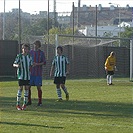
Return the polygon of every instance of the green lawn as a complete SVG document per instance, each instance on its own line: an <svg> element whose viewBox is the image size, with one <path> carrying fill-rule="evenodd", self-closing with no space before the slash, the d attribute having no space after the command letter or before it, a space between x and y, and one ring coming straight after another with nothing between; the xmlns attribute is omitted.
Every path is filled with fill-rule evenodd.
<svg viewBox="0 0 133 133"><path fill-rule="evenodd" d="M114 84L116 85L108 86L106 84L106 79L95 79L73 80L67 80L66 85L69 91L70 97L70 101L65 101L65 96L63 92L62 93L64 100L63 102L56 102L57 97L55 87L52 80L44 80L42 90L43 88L43 107L36 107L38 101L37 98L37 91L35 87L32 88L32 105L28 106L25 111L19 111L15 109L16 101L16 97L18 86L17 81L5 81L0 82L0 104L1 112L0 114L1 118L1 122L0 133L61 133L132 133L133 129L133 86L133 82L129 82L129 79L114 79Z"/></svg>

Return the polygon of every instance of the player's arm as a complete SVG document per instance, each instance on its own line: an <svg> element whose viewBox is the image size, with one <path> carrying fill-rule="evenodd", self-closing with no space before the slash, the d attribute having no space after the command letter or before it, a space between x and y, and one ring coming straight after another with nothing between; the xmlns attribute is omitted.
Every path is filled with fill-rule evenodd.
<svg viewBox="0 0 133 133"><path fill-rule="evenodd" d="M20 61L20 55L18 54L15 59L14 64L13 62L13 67L17 67L16 68L20 67L20 65L22 61Z"/></svg>
<svg viewBox="0 0 133 133"><path fill-rule="evenodd" d="M70 63L67 57L66 58L66 75L69 74L70 68L69 62Z"/></svg>
<svg viewBox="0 0 133 133"><path fill-rule="evenodd" d="M52 64L50 72L50 77L52 77L53 72L54 68L54 64L53 66Z"/></svg>
<svg viewBox="0 0 133 133"><path fill-rule="evenodd" d="M53 71L55 68L55 58L57 57L55 57L52 62L52 65L50 71L50 77L52 77Z"/></svg>
<svg viewBox="0 0 133 133"><path fill-rule="evenodd" d="M117 71L118 71L117 67L116 66L116 57L114 60L114 70Z"/></svg>
<svg viewBox="0 0 133 133"><path fill-rule="evenodd" d="M70 69L70 65L68 63L67 65L67 69L66 74L69 74Z"/></svg>
<svg viewBox="0 0 133 133"><path fill-rule="evenodd" d="M33 62L33 66L39 66L44 65L44 62L38 63Z"/></svg>
<svg viewBox="0 0 133 133"><path fill-rule="evenodd" d="M109 65L109 59L107 57L105 64L105 69L106 71Z"/></svg>

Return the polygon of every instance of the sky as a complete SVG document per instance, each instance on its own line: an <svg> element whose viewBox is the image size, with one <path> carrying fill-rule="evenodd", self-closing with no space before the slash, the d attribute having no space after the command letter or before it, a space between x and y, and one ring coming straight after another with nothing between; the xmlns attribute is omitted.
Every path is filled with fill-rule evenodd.
<svg viewBox="0 0 133 133"><path fill-rule="evenodd" d="M40 11L47 11L48 9L48 0L20 0L21 4L21 8L23 12L27 12L33 14L35 14L39 12ZM108 4L111 3L115 6L123 7L127 7L126 6L128 3L130 7L133 7L133 0L81 0L81 6L85 5L95 7L97 4L97 7L100 3L102 6L103 7L107 7L111 6ZM71 12L72 10L72 3L74 2L75 7L79 6L78 5L78 0L56 0L56 11L59 12ZM19 0L5 0L5 11L7 12L12 11L13 8L19 8ZM4 12L4 0L0 0L0 12ZM49 0L49 9L51 13L53 10L53 1L55 0Z"/></svg>

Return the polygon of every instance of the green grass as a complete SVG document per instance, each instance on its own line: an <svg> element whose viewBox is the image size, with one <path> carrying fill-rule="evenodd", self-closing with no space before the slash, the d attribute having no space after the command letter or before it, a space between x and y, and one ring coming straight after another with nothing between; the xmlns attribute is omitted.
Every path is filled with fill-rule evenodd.
<svg viewBox="0 0 133 133"><path fill-rule="evenodd" d="M110 86L106 86L106 79L96 79L74 80L67 80L66 85L69 91L70 95L70 100L65 102L65 96L63 92L62 93L64 100L63 102L56 102L57 97L55 87L52 80L44 80L42 90L43 88L43 107L36 107L38 101L37 96L37 92L36 87L32 87L32 105L28 106L25 111L17 111L15 107L16 103L16 97L18 86L17 81L5 81L0 82L0 91L1 123L0 132L3 133L38 133L36 132L43 133L131 133L133 130L133 105L132 103L133 83L126 79L114 79L114 84L116 85Z"/></svg>

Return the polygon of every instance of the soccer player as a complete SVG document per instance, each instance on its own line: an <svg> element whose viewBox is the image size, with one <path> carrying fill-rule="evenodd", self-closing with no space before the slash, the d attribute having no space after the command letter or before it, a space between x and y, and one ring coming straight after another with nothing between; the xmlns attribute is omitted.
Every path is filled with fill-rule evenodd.
<svg viewBox="0 0 133 133"><path fill-rule="evenodd" d="M56 89L58 97L58 100L56 101L62 101L61 89L59 88L61 87L66 95L66 100L69 100L69 94L66 87L65 88L66 75L69 74L69 62L67 57L62 54L63 52L63 48L60 46L58 46L57 49L57 56L54 57L52 64L50 73L50 77L52 77L53 70L55 70L54 75L54 84L56 84Z"/></svg>
<svg viewBox="0 0 133 133"><path fill-rule="evenodd" d="M107 85L112 85L112 81L115 69L116 69L116 61L115 52L114 54L113 50L107 58L105 64L105 68L107 76Z"/></svg>
<svg viewBox="0 0 133 133"><path fill-rule="evenodd" d="M32 66L33 62L32 63L32 58L29 53L29 45L27 44L23 44L22 47L22 53L21 53L17 55L15 60L13 64L13 67L17 67L17 71L18 79L19 88L17 94L17 104L16 106L17 110L25 110L26 108L27 101L28 97L28 91L30 83L30 67ZM23 86L25 87L24 94L24 99L22 107L21 108L20 103L23 87Z"/></svg>
<svg viewBox="0 0 133 133"><path fill-rule="evenodd" d="M41 50L40 51L41 43L39 40L36 40L34 43L34 50L31 50L30 53L31 57L32 55L33 63L33 67L31 69L30 81L30 85L29 92L28 101L27 105L31 105L32 101L31 103L31 86L35 86L37 87L38 95L38 102L37 106L41 106L42 104L42 88L41 90L42 82L42 66L46 64L46 61L44 52Z"/></svg>

